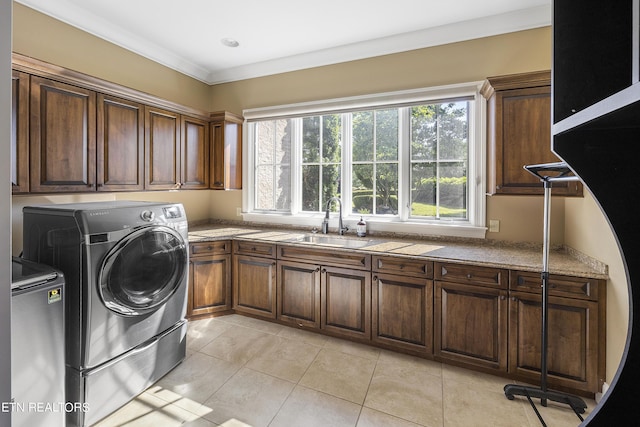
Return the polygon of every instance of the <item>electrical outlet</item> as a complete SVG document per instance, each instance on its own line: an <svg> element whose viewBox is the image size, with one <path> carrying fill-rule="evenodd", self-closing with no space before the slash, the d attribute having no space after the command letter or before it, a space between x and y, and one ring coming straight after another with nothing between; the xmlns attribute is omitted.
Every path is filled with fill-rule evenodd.
<svg viewBox="0 0 640 427"><path fill-rule="evenodd" d="M240 207L237 207L236 210L236 215L238 216L242 216L242 211Z"/></svg>
<svg viewBox="0 0 640 427"><path fill-rule="evenodd" d="M489 232L499 232L500 228L500 221L498 220L489 220Z"/></svg>

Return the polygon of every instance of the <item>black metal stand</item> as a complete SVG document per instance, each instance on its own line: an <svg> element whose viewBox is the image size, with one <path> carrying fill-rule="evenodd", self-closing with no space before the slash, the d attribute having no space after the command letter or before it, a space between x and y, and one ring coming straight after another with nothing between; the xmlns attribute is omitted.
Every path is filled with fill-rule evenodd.
<svg viewBox="0 0 640 427"><path fill-rule="evenodd" d="M547 361L548 341L548 327L549 291L548 287L549 273L548 263L549 255L549 250L551 187L553 182L565 181L576 181L580 179L575 176L567 176L571 171L565 162L552 163L524 166L526 170L539 178L544 183L544 218L543 257L541 278L542 282L542 329L541 352L541 369L540 388L513 384L507 384L504 388L505 396L512 401L516 395L526 397L543 426L547 426L531 398L539 398L542 405L546 407L549 400L569 405L581 421L583 421L581 414L585 412L587 406L581 398L569 394L553 391L547 389L548 365Z"/></svg>

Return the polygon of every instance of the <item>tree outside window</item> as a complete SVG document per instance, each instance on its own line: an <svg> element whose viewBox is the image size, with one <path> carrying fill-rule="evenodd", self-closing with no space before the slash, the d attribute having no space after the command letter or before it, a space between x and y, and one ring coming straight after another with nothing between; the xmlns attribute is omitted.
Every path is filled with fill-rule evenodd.
<svg viewBox="0 0 640 427"><path fill-rule="evenodd" d="M328 200L332 197L350 196L351 207L344 208L354 216L389 217L395 220L468 220L469 115L471 99L458 100L321 115L312 115L286 119L255 121L255 206L256 211L316 213L324 211ZM343 180L342 171L346 171L349 183Z"/></svg>

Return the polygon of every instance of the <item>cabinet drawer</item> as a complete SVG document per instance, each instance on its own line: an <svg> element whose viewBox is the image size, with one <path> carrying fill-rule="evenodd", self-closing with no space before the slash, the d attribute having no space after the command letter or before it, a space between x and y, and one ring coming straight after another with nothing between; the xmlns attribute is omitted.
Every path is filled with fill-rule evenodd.
<svg viewBox="0 0 640 427"><path fill-rule="evenodd" d="M548 283L550 295L586 299L597 301L599 297L599 289L600 285L603 281L598 279L584 278L550 274ZM541 273L530 272L512 271L510 277L510 290L519 291L541 294L541 286L542 284Z"/></svg>
<svg viewBox="0 0 640 427"><path fill-rule="evenodd" d="M222 241L215 241L192 243L189 245L190 249L190 255L195 256L217 254L226 254L230 253L231 247L231 242L227 240Z"/></svg>
<svg viewBox="0 0 640 427"><path fill-rule="evenodd" d="M508 270L488 267L480 267L461 264L445 263L436 263L434 273L435 279L440 280L465 284L471 284L502 288L507 289L508 283Z"/></svg>
<svg viewBox="0 0 640 427"><path fill-rule="evenodd" d="M400 273L429 278L433 278L433 262L431 261L410 259L401 257L373 255L372 260L372 270L375 272L390 273L395 274Z"/></svg>
<svg viewBox="0 0 640 427"><path fill-rule="evenodd" d="M306 262L313 262L321 265L350 267L356 269L370 270L371 266L371 255L352 251L341 251L330 248L317 248L299 247L280 245L278 248L278 259L283 259L300 260Z"/></svg>
<svg viewBox="0 0 640 427"><path fill-rule="evenodd" d="M233 244L234 253L254 256L258 256L275 258L276 250L276 245L271 243L251 241L239 241L235 240Z"/></svg>

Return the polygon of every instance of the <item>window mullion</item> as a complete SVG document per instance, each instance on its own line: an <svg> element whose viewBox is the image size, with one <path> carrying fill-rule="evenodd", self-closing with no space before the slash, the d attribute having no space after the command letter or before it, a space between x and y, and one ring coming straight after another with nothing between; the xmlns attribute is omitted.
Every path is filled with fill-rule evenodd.
<svg viewBox="0 0 640 427"><path fill-rule="evenodd" d="M292 140L290 146L290 160L291 194L291 205L290 209L292 214L296 214L302 210L302 192L303 188L302 181L302 118L297 118L290 121L292 129Z"/></svg>
<svg viewBox="0 0 640 427"><path fill-rule="evenodd" d="M343 213L344 217L350 216L352 212L352 187L353 183L352 176L352 139L353 135L352 128L352 113L345 113L341 115L341 136L342 140L341 175L341 200L343 207Z"/></svg>
<svg viewBox="0 0 640 427"><path fill-rule="evenodd" d="M409 218L411 210L411 201L410 197L411 181L411 158L410 149L411 137L410 114L410 107L404 107L399 109L398 139L398 175L399 179L398 186L398 214L401 220L405 221Z"/></svg>

